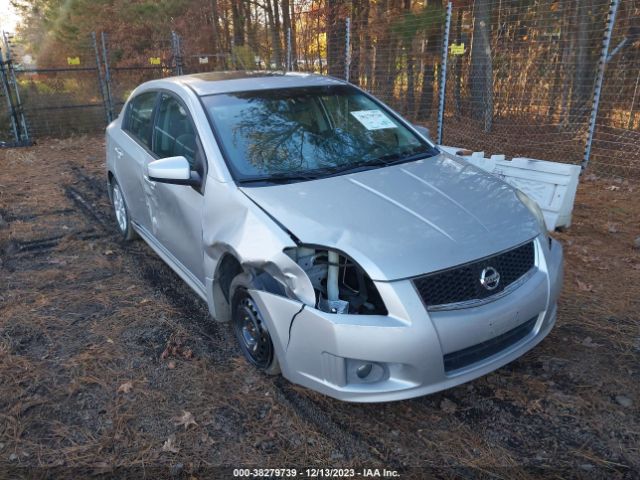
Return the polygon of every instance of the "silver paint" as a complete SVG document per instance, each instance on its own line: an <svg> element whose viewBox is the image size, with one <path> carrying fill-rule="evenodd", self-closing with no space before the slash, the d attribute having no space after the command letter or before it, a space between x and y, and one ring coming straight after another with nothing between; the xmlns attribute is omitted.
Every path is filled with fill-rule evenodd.
<svg viewBox="0 0 640 480"><path fill-rule="evenodd" d="M237 74L206 74L151 81L138 87L131 95L162 89L180 97L192 115L207 161L207 179L202 194L189 186L157 183L148 178L148 166L157 159L121 128L121 116L107 128L107 171L119 181L135 230L207 304L213 317L220 322L230 320L229 306L220 285L222 262L233 258L244 272L231 285L248 289L266 322L285 378L342 400L367 402L397 400L423 395L464 383L516 359L542 340L553 327L562 280L562 247L554 240L550 246L531 212L519 201L513 189L501 180L446 154L410 163L311 181L274 186L239 188L232 179L197 95L259 89L339 84L343 81L315 75L292 74L235 78ZM536 266L521 282L487 302L427 311L409 278L486 257L535 238ZM372 278L389 314L385 315L331 314L315 309L316 293L303 268L283 251L296 246L296 241L340 251L352 258ZM454 374L445 374L442 356L508 331L536 315L536 326L530 335L506 350ZM354 382L348 367L367 361L381 366L385 378L377 383ZM283 288L284 295L254 288L254 279L265 271Z"/></svg>

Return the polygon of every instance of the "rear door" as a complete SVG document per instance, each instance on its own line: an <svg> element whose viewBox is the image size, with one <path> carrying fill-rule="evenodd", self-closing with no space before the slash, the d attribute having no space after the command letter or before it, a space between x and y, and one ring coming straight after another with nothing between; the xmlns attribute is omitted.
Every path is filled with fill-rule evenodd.
<svg viewBox="0 0 640 480"><path fill-rule="evenodd" d="M165 249L169 251L181 265L203 284L204 280L202 228L202 213L204 202L203 192L204 186L196 188L190 186L151 182L154 186L148 190L152 214L152 233ZM176 96L167 92L161 92L158 101L153 130L153 152L158 159L176 156L184 156L193 170L199 173L204 182L206 178L207 162L194 124L185 104Z"/></svg>
<svg viewBox="0 0 640 480"><path fill-rule="evenodd" d="M118 141L114 143L114 153L116 157L116 177L123 191L126 203L133 221L148 230L150 226L150 211L147 201L145 175L147 163L152 160L151 142L154 110L158 94L156 91L140 93L127 104L122 126L122 131Z"/></svg>

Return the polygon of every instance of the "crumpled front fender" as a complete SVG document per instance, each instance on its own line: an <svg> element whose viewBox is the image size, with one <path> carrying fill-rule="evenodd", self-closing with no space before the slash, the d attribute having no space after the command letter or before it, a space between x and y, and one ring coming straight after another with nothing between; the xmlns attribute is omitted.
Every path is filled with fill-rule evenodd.
<svg viewBox="0 0 640 480"><path fill-rule="evenodd" d="M293 260L283 252L285 248L297 245L289 234L238 189L231 190L226 186L218 185L211 177L205 195L205 204L212 207L204 209L202 231L205 248L205 281L210 312L216 318L216 303L213 293L213 286L215 275L221 259L227 254L231 255L240 263L244 272L254 275L265 272L286 287L289 294L304 304L315 305L315 293L312 285L303 269Z"/></svg>

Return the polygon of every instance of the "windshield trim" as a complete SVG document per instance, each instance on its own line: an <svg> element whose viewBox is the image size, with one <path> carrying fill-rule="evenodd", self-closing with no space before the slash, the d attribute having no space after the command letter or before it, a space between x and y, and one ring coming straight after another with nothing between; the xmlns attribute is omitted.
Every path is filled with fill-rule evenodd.
<svg viewBox="0 0 640 480"><path fill-rule="evenodd" d="M241 178L237 172L225 144L205 103L204 99L221 95L277 92L313 90L325 88L348 87L363 95L415 135L422 142L431 148L432 154L425 153L421 154L424 158L430 158L442 153L433 142L425 137L408 121L380 100L355 85L346 82L338 85L298 86L284 88L274 88L254 90L242 90L230 92L224 92L201 95L197 95L206 117L218 147L232 179L237 186L250 187L252 182L258 184L262 182L266 185L277 185L287 183L280 180L269 182L269 176L259 180L250 180ZM406 163L419 160L419 158L412 158L405 161L391 161L386 164L375 160L369 165L362 165L354 166L355 170L360 171L384 168L402 163ZM309 175L292 173L292 177L297 178L288 183L295 183L345 175L356 172L347 170L343 172L314 177L309 171ZM305 179L301 177L310 177Z"/></svg>

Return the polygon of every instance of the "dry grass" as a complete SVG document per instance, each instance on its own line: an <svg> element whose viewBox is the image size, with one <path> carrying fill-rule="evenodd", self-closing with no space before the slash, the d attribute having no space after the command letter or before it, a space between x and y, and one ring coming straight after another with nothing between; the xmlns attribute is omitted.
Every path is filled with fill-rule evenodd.
<svg viewBox="0 0 640 480"><path fill-rule="evenodd" d="M103 189L103 141L91 136L60 141L53 140L32 148L0 151L0 213L9 224L0 230L0 471L19 466L73 468L74 473L108 472L120 466L122 474L156 468L154 476L166 476L171 470L205 477L211 466L385 466L391 468L420 467L406 472L420 476L425 470L445 478L462 475L513 478L577 475L622 478L640 470L639 359L640 350L640 251L633 248L633 241L640 233L640 185L586 177L579 189L572 228L556 235L566 247L566 277L557 327L539 347L509 366L467 385L424 398L382 405L347 405L255 372L238 357L230 330L209 320L205 306L142 242L121 245L114 230L95 219L110 221L108 200ZM83 212L68 195L69 186L82 194L98 217ZM186 428L175 421L187 410L197 423ZM633 400L630 408L620 405L617 395ZM168 439L176 452L162 450Z"/></svg>

